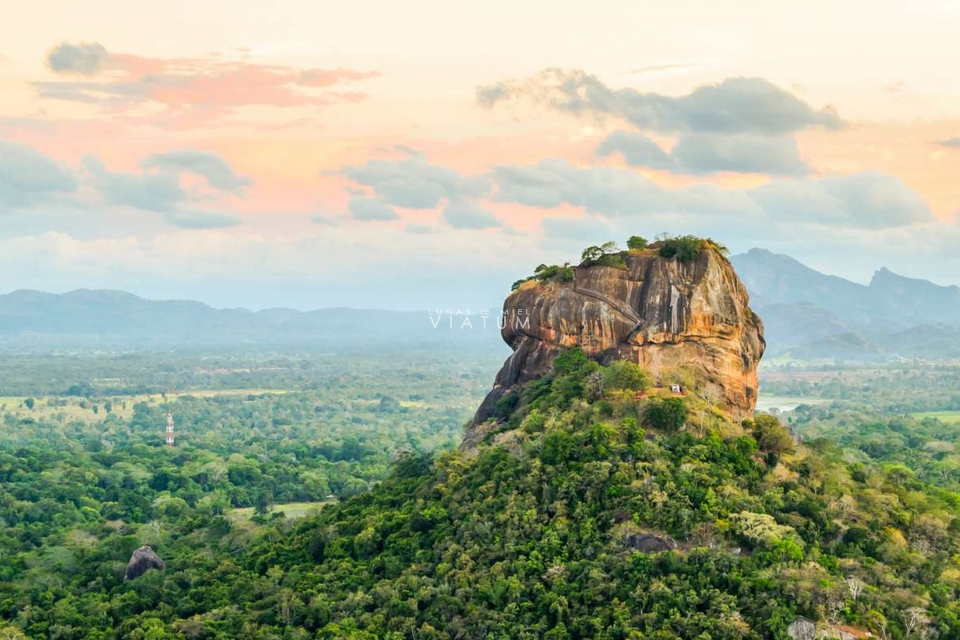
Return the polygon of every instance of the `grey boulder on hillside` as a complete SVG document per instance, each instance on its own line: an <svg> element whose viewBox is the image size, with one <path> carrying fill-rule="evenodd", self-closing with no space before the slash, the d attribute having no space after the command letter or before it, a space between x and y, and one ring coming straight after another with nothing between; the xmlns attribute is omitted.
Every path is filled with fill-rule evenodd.
<svg viewBox="0 0 960 640"><path fill-rule="evenodd" d="M165 567L163 560L154 552L150 546L143 545L134 551L128 563L123 580L131 580L139 577L151 569L163 570Z"/></svg>

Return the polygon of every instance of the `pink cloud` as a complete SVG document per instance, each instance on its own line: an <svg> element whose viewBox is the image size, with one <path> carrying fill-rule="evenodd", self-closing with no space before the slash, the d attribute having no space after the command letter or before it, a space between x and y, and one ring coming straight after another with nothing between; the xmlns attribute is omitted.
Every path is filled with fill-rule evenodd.
<svg viewBox="0 0 960 640"><path fill-rule="evenodd" d="M321 107L336 102L359 102L367 97L365 93L354 91L335 91L331 89L378 76L378 72L368 72L342 68L330 69L302 69L280 65L257 64L242 60L227 60L211 55L193 58L150 58L127 54L107 53L93 77L61 79L33 83L40 97L101 105L108 113L121 114L146 105L160 105L170 111L191 112L190 116L178 118L179 127L190 127L243 106L265 106L279 108L302 107Z"/></svg>

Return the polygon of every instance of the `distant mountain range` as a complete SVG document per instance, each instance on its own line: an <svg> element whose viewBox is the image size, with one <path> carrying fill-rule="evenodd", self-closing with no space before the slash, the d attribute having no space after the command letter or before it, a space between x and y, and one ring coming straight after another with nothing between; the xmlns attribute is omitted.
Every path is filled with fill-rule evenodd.
<svg viewBox="0 0 960 640"><path fill-rule="evenodd" d="M791 356L798 359L836 358L878 360L894 358L952 359L960 357L960 287L940 286L925 280L903 277L881 267L867 286L838 277L823 274L790 257L760 249L752 249L748 253L732 256L731 261L751 294L751 306L765 322L769 356Z"/></svg>
<svg viewBox="0 0 960 640"><path fill-rule="evenodd" d="M495 310L484 330L474 309L473 328L461 328L463 316L432 318L427 310L412 312L331 308L305 312L289 309L269 309L256 312L244 309L216 309L196 301L150 301L125 292L102 290L77 290L63 295L24 290L0 296L0 349L20 351L51 348L92 349L249 348L253 349L392 350L419 348L432 350L467 349L508 353L495 326ZM897 358L960 359L960 288L939 286L929 281L903 277L881 267L867 286L819 272L792 258L759 248L730 258L751 295L751 306L765 322L768 359L782 357L801 359L885 360Z"/></svg>
<svg viewBox="0 0 960 640"><path fill-rule="evenodd" d="M255 312L245 309L216 309L200 302L184 301L152 301L125 292L106 290L81 290L60 294L23 290L0 296L0 348L18 350L61 348L89 349L180 348L287 348L321 349L334 351L409 348L413 346L428 348L494 348L506 350L492 315L484 331L473 315L473 329L462 328L462 315L437 317L426 310L414 312L329 308L306 312L280 308Z"/></svg>

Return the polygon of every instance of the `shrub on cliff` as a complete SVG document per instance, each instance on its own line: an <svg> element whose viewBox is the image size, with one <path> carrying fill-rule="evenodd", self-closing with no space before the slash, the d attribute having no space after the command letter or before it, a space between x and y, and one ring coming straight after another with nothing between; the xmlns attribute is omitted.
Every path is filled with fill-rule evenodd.
<svg viewBox="0 0 960 640"><path fill-rule="evenodd" d="M608 241L601 245L597 246L591 246L584 249L581 255L581 266L587 267L592 266L607 266L621 268L626 268L626 263L624 259L624 254L613 241Z"/></svg>
<svg viewBox="0 0 960 640"><path fill-rule="evenodd" d="M677 431L685 424L688 416L688 409L683 399L671 397L657 398L651 400L646 407L645 416L647 423L654 428L668 433Z"/></svg>
<svg viewBox="0 0 960 640"><path fill-rule="evenodd" d="M537 267L533 275L518 280L513 283L511 290L516 290L525 283L531 280L535 280L539 282L553 281L557 281L565 283L572 282L574 278L573 268L567 262L562 265L550 265L542 264Z"/></svg>
<svg viewBox="0 0 960 640"><path fill-rule="evenodd" d="M659 256L670 259L674 257L683 262L689 262L697 259L704 249L710 248L725 256L728 252L727 247L709 238L701 238L691 235L671 236L662 237L657 244Z"/></svg>
<svg viewBox="0 0 960 640"><path fill-rule="evenodd" d="M642 391L650 386L650 375L636 363L623 360L617 360L604 369L602 381L604 390L617 390Z"/></svg>
<svg viewBox="0 0 960 640"><path fill-rule="evenodd" d="M704 244L704 240L700 238L690 235L671 237L665 239L660 243L659 252L660 256L666 258L676 258L682 262L689 262L697 259L702 251Z"/></svg>

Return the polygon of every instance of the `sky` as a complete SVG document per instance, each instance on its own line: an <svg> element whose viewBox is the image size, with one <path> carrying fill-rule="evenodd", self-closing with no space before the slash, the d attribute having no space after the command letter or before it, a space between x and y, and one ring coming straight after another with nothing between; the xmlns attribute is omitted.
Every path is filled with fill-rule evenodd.
<svg viewBox="0 0 960 640"><path fill-rule="evenodd" d="M285 0L252 8L225 1L144 3L93 1L24 3L0 25L0 292L110 287L153 298L197 299L219 307L485 308L499 303L513 282L540 264L574 261L587 244L665 233L710 236L737 253L756 246L790 255L820 270L865 283L879 267L945 284L960 284L960 6L955 0L759 2L440 2L431 0L331 3Z"/></svg>

